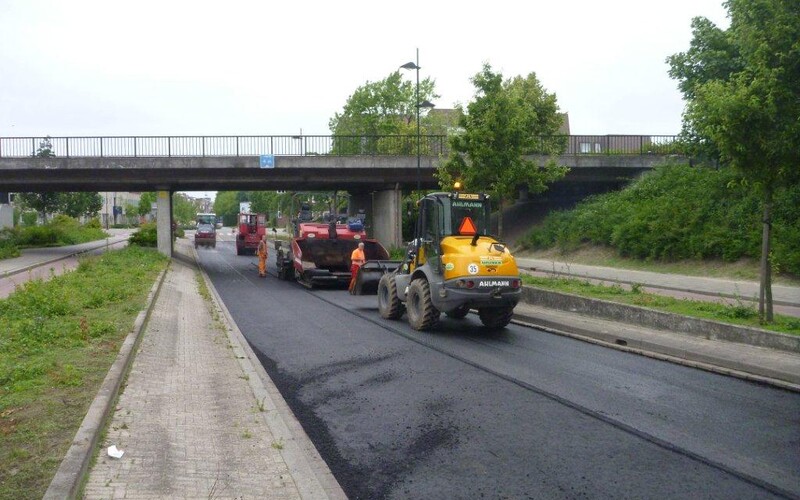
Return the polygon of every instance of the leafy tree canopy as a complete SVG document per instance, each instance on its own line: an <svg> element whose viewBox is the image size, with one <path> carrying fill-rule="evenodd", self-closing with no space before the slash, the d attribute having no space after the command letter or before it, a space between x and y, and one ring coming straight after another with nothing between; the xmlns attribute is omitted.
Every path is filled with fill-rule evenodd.
<svg viewBox="0 0 800 500"><path fill-rule="evenodd" d="M466 110L460 108L459 125L463 132L450 136L451 155L439 168L437 174L442 187L449 188L454 180L460 180L469 191L489 191L499 199L501 210L505 200L512 199L522 185L534 193L546 190L548 184L564 176L568 170L551 159L542 167L524 156L533 153L552 155L562 153L564 146L563 137L542 140L541 136L555 136L562 121L555 96L544 89L534 73L504 80L502 74L494 72L487 63L472 79L476 91L475 98L467 106ZM498 233L502 236L502 209L498 225Z"/></svg>
<svg viewBox="0 0 800 500"><path fill-rule="evenodd" d="M724 32L703 17L693 20L693 39L689 51L677 54L668 59L671 67L670 75L679 80L679 86L687 100L683 129L698 143L711 146L718 152L721 160L737 169L748 183L760 189L763 194L763 228L761 287L759 311L768 322L772 320L770 271L769 267L771 211L775 190L800 182L800 50L800 18L797 0L728 0L725 4L732 23Z"/></svg>
<svg viewBox="0 0 800 500"><path fill-rule="evenodd" d="M355 138L339 137L334 144L335 151L340 154L364 152L365 148L375 153L411 153L413 142L384 141L380 143L360 138L364 136L409 135L416 135L416 83L403 78L400 71L395 71L379 82L369 82L359 87L347 100L342 111L336 113L329 121L329 127L334 136L359 136ZM419 103L436 99L435 82L429 78L419 81ZM421 129L428 125L424 107L421 111ZM402 145L410 151L397 150Z"/></svg>

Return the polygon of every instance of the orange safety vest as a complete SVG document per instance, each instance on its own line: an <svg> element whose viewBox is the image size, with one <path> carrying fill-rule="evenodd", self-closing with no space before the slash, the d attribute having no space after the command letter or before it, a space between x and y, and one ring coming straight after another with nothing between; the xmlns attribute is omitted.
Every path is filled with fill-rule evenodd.
<svg viewBox="0 0 800 500"><path fill-rule="evenodd" d="M351 264L358 265L362 265L366 262L364 251L357 247L351 254Z"/></svg>

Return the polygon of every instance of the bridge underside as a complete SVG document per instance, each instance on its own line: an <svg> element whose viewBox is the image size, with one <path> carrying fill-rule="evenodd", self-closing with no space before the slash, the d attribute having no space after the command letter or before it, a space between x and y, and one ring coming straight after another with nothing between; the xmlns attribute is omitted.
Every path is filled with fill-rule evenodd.
<svg viewBox="0 0 800 500"><path fill-rule="evenodd" d="M377 237L388 246L400 246L401 190L409 191L419 183L424 190L440 189L434 176L439 157L422 157L417 169L417 157L367 156L297 156L275 157L274 168L260 168L259 157L236 157L160 157L0 158L0 192L75 191L159 191L159 228L170 226L168 220L160 215L171 213L170 198L162 199L162 192L187 191L263 190L307 191L324 191L343 190L363 200L371 199L367 210ZM559 163L571 167L567 177L552 186L548 192L532 196L554 200L576 200L588 195L615 189L664 160L665 156L585 156L565 155L558 159ZM172 254L169 249L159 241L161 251ZM531 157L542 165L547 158Z"/></svg>

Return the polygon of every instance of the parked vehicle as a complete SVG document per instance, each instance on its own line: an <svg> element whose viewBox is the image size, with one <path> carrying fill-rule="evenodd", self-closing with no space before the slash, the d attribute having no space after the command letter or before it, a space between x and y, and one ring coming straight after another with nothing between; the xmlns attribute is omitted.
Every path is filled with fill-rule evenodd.
<svg viewBox="0 0 800 500"><path fill-rule="evenodd" d="M194 238L194 246L197 248L202 245L207 247L216 248L216 229L214 225L205 223L200 223L197 227Z"/></svg>

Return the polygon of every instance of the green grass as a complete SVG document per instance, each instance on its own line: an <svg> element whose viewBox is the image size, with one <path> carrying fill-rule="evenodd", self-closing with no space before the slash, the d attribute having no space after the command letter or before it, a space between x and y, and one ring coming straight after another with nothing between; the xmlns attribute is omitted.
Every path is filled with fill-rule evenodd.
<svg viewBox="0 0 800 500"><path fill-rule="evenodd" d="M82 260L75 271L44 281L39 280L28 282L7 298L0 301L0 439L0 499L41 497L47 488L87 410L144 302L158 272L166 266L167 260L156 252L134 247Z"/></svg>
<svg viewBox="0 0 800 500"><path fill-rule="evenodd" d="M77 220L60 214L47 224L39 226L17 227L0 231L0 259L10 258L19 256L19 248L53 247L79 244L103 239L109 236L98 225L96 221L85 225L80 225Z"/></svg>
<svg viewBox="0 0 800 500"><path fill-rule="evenodd" d="M671 262L644 260L619 256L612 248L595 246L588 244L583 244L577 249L570 251L563 251L559 249L535 250L526 250L514 252L516 257L550 260L570 264L577 264L663 273L759 282L759 263L756 259L743 258L733 262L728 262L717 259L697 260L688 259ZM773 284L800 286L800 277L788 275L773 276Z"/></svg>
<svg viewBox="0 0 800 500"><path fill-rule="evenodd" d="M620 256L647 261L672 262L691 260L710 260L735 262L743 258L758 259L761 253L761 198L757 189L742 184L737 173L731 169L694 168L687 165L662 165L633 182L623 190L589 197L570 210L552 212L544 220L516 242L521 247L535 250L556 248L565 251L573 251L586 244L611 248ZM800 275L800 183L775 192L772 216L772 243L770 258L775 274Z"/></svg>
<svg viewBox="0 0 800 500"><path fill-rule="evenodd" d="M755 306L739 302L734 305L728 305L710 302L681 299L638 291L628 290L618 285L609 286L594 284L582 279L547 277L540 277L523 274L522 278L524 285L550 290L620 303L634 305L687 316L764 329L789 334L800 335L800 318L779 315L775 315L775 321L771 324L760 324Z"/></svg>

